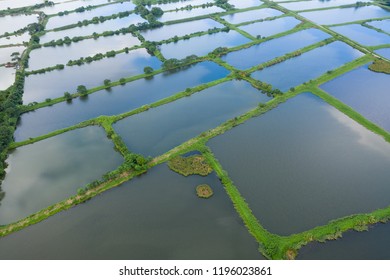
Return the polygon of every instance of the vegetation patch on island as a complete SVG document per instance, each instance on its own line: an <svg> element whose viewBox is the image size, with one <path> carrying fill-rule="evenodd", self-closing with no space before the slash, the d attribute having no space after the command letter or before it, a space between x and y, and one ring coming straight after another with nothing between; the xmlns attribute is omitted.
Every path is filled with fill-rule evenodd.
<svg viewBox="0 0 390 280"><path fill-rule="evenodd" d="M184 176L195 175L207 176L209 174L213 171L212 167L206 162L204 157L202 156L204 155L192 155L194 156L184 157L178 156L170 160L168 163L169 168L174 171Z"/></svg>
<svg viewBox="0 0 390 280"><path fill-rule="evenodd" d="M390 74L390 63L386 61L382 60L375 60L369 67L370 70L373 71L383 73Z"/></svg>
<svg viewBox="0 0 390 280"><path fill-rule="evenodd" d="M210 186L206 184L201 184L203 185L198 185L196 188L196 192L198 197L201 198L209 198L213 195L213 191L211 187Z"/></svg>

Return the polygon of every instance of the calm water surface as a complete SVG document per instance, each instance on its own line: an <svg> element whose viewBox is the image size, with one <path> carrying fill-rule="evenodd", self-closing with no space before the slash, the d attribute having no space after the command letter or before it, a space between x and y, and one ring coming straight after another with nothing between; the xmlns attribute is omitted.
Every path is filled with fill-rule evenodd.
<svg viewBox="0 0 390 280"><path fill-rule="evenodd" d="M68 91L75 94L78 85L84 85L89 88L101 85L105 79L109 79L115 81L121 78L142 74L145 66L150 66L155 69L160 68L161 62L155 57L150 56L145 49L139 49L128 52L128 54L123 53L119 54L112 58L108 58L79 66L65 67L65 70L56 70L43 74L31 75L26 78L25 85L25 92L23 96L24 105L36 101L43 101L47 98L53 98L63 96L64 92ZM45 86L41 87L43 83Z"/></svg>
<svg viewBox="0 0 390 280"><path fill-rule="evenodd" d="M108 20L102 23L96 24L90 24L86 26L78 27L73 28L60 31L54 31L48 32L40 38L40 42L43 43L48 42L52 40L56 40L67 36L71 38L78 36L87 36L91 35L95 32L99 34L108 31L114 31L123 28L127 27L132 24L136 24L141 23L146 21L139 16L134 14L132 14L127 17L114 19L112 20Z"/></svg>
<svg viewBox="0 0 390 280"><path fill-rule="evenodd" d="M122 157L114 151L114 146L107 138L103 129L98 127L88 127L53 137L31 145L21 147L12 152L7 160L8 164L7 174L2 184L2 189L6 194L0 205L0 224L7 224L16 221L77 193L77 189L94 180L101 178L102 174L114 169L122 163Z"/></svg>
<svg viewBox="0 0 390 280"><path fill-rule="evenodd" d="M255 240L249 233L238 216L217 177L213 174L206 177L195 176L185 177L170 171L166 164L155 167L146 174L94 198L88 202L56 215L42 222L0 240L0 259L142 259L261 259ZM203 182L213 187L214 195L208 199L201 199L196 196L195 187Z"/></svg>
<svg viewBox="0 0 390 280"><path fill-rule="evenodd" d="M229 4L231 4L235 6L235 8L240 9L255 6L259 6L259 5L263 4L263 2L258 0L229 0Z"/></svg>
<svg viewBox="0 0 390 280"><path fill-rule="evenodd" d="M221 58L227 62L227 63L239 69L246 69L273 59L296 50L315 43L330 37L329 35L317 29L308 29L262 43L251 47L227 54Z"/></svg>
<svg viewBox="0 0 390 280"><path fill-rule="evenodd" d="M368 24L372 26L382 30L388 33L390 33L390 19L387 20L377 21L368 22Z"/></svg>
<svg viewBox="0 0 390 280"><path fill-rule="evenodd" d="M29 24L36 22L37 22L37 16L35 15L19 15L15 16L4 16L0 17L0 35L2 35L7 32L10 33L17 31L25 27Z"/></svg>
<svg viewBox="0 0 390 280"><path fill-rule="evenodd" d="M30 54L29 65L29 69L34 70L49 67L58 64L62 64L66 65L69 60L75 60L83 57L92 56L99 53L105 54L107 51L116 50L120 50L126 47L130 47L141 44L137 38L130 34L105 37L101 37L97 39L90 39L81 41L77 43L73 43L67 46L66 45L54 47L45 47L33 50Z"/></svg>
<svg viewBox="0 0 390 280"><path fill-rule="evenodd" d="M194 137L202 132L213 128L234 117L242 114L257 106L259 102L267 102L270 98L255 89L249 83L242 81L231 81L210 88L195 94L190 97L181 99L157 108L151 109L145 112L120 121L114 125L114 129L120 134L130 150L148 156L157 156Z"/></svg>
<svg viewBox="0 0 390 280"><path fill-rule="evenodd" d="M368 70L368 64L343 75L325 84L321 85L321 88L351 107L367 118L380 126L390 132L390 79L388 74L378 73Z"/></svg>
<svg viewBox="0 0 390 280"><path fill-rule="evenodd" d="M383 49L375 50L375 52L384 57L388 59L390 59L390 48L387 48Z"/></svg>
<svg viewBox="0 0 390 280"><path fill-rule="evenodd" d="M162 45L160 47L161 52L166 59L174 58L181 59L193 54L199 56L203 56L207 54L215 49L219 47L233 47L247 43L252 41L235 31L231 30L228 32L221 32L209 35L209 34L198 37L194 37L190 39L171 43Z"/></svg>
<svg viewBox="0 0 390 280"><path fill-rule="evenodd" d="M358 24L349 25L334 27L330 29L349 38L363 45L370 46L380 45L385 44L390 44L390 36L372 29L364 27Z"/></svg>
<svg viewBox="0 0 390 280"><path fill-rule="evenodd" d="M390 260L390 224L380 224L370 227L369 231L359 232L350 231L343 234L343 238L333 241L328 241L325 243L311 243L300 249L297 259L331 260Z"/></svg>
<svg viewBox="0 0 390 280"><path fill-rule="evenodd" d="M235 24L256 20L258 20L270 17L278 16L283 14L283 13L277 10L272 9L268 8L263 8L265 9L253 10L245 12L231 14L223 17L222 18L230 23Z"/></svg>
<svg viewBox="0 0 390 280"><path fill-rule="evenodd" d="M390 180L390 145L381 137L369 131L317 97L308 93L304 93L282 104L277 108L247 122L211 140L208 144L247 202L262 225L271 232L283 235L300 232L326 223L330 220L356 213L368 212L390 205L388 181Z"/></svg>
<svg viewBox="0 0 390 280"><path fill-rule="evenodd" d="M284 32L293 28L298 24L300 23L300 21L292 17L283 17L285 18L281 18L270 21L267 21L259 22L247 25L241 26L239 28L247 32L253 36L255 37L258 36L267 37L275 34Z"/></svg>
<svg viewBox="0 0 390 280"><path fill-rule="evenodd" d="M0 38L0 45L18 44L23 44L24 42L28 43L30 39L30 35L26 32L20 35L17 35L5 37Z"/></svg>
<svg viewBox="0 0 390 280"><path fill-rule="evenodd" d="M39 9L38 10L43 12L48 15L53 14L57 14L58 12L65 11L71 11L76 9L80 7L94 6L95 5L105 4L109 2L108 0L79 0L77 1L66 2L55 4L54 6L50 6ZM61 17L67 17L74 18L74 15L79 15L80 19L80 20L84 20L86 17L86 15L90 13L90 11L86 11L82 13L74 13L67 15ZM103 9L102 11L102 15L107 15L108 14L103 14L105 6L101 8L92 9L94 10ZM131 4L126 2L125 2L126 6ZM118 4L112 4L114 5L108 5L110 6L114 6ZM132 6L135 7L134 3ZM77 19L76 22L78 21Z"/></svg>
<svg viewBox="0 0 390 280"><path fill-rule="evenodd" d="M11 68L0 67L0 90L3 90L7 88L13 84L15 80L15 69Z"/></svg>
<svg viewBox="0 0 390 280"><path fill-rule="evenodd" d="M166 3L153 5L150 7L158 7L165 11L171 10L178 9L185 7L189 5L196 6L208 3L212 3L215 1L211 0L187 0L185 1L181 0L181 1L170 3Z"/></svg>
<svg viewBox="0 0 390 280"><path fill-rule="evenodd" d="M8 47L6 48L0 48L0 64L6 63L8 62L12 62L12 60L11 53L12 55L15 51L16 52L20 53L19 58L26 47Z"/></svg>
<svg viewBox="0 0 390 280"><path fill-rule="evenodd" d="M329 0L325 1L317 0L314 0L310 1L303 1L288 3L281 3L280 5L290 10L305 10L321 8L335 7L343 5L355 4L358 1L354 0Z"/></svg>
<svg viewBox="0 0 390 280"><path fill-rule="evenodd" d="M20 141L29 137L35 137L49 132L55 130L73 125L85 120L97 117L101 115L114 115L126 112L134 109L146 104L149 104L172 95L176 93L195 86L225 77L229 73L226 69L211 62L203 62L189 68L173 73L165 73L157 75L152 80L141 79L127 84L123 86L114 87L111 91L103 91L97 92L91 95L86 99L74 99L71 104L64 102L48 107L42 108L34 112L31 112L21 115L20 122L14 135L16 141ZM79 75L83 77L84 73ZM94 75L93 71L90 76Z"/></svg>
<svg viewBox="0 0 390 280"><path fill-rule="evenodd" d="M296 57L275 65L253 73L252 77L259 80L264 81L283 91L285 91L302 83L318 77L330 70L335 69L363 55L362 53L341 42L335 42L313 50Z"/></svg>
<svg viewBox="0 0 390 280"><path fill-rule="evenodd" d="M365 7L353 8L339 8L321 11L317 11L307 12L301 13L301 16L305 17L310 20L318 24L328 24L326 25L343 23L374 18L380 18L390 16L390 12L382 8L375 6L363 6Z"/></svg>
<svg viewBox="0 0 390 280"><path fill-rule="evenodd" d="M171 38L175 36L182 36L193 33L201 31L206 31L213 28L221 28L225 26L211 19L203 19L199 20L170 25L165 25L159 28L146 30L139 33L148 41L159 41Z"/></svg>
<svg viewBox="0 0 390 280"><path fill-rule="evenodd" d="M162 22L177 20L205 15L222 12L226 11L216 6L211 6L213 7L203 8L197 8L189 10L184 10L169 12L164 13L158 20Z"/></svg>

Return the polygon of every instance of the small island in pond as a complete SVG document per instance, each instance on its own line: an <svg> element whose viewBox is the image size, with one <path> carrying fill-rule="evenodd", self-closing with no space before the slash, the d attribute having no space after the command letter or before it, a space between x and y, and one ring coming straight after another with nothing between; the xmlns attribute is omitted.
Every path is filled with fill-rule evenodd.
<svg viewBox="0 0 390 280"><path fill-rule="evenodd" d="M206 184L201 184L203 185L198 185L196 188L196 192L198 197L203 198L209 198L213 195L213 191L211 187L210 186Z"/></svg>

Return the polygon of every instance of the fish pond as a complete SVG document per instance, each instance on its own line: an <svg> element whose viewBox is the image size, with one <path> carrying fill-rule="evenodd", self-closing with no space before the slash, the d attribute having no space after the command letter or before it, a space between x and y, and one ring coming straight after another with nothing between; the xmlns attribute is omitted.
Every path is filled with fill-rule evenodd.
<svg viewBox="0 0 390 280"><path fill-rule="evenodd" d="M77 193L77 189L94 180L100 179L103 174L116 168L121 164L123 160L119 153L114 152L114 145L110 142L102 128L96 127L87 127L50 138L34 144L20 147L12 152L7 161L8 165L6 177L2 184L2 190L6 193L0 205L0 224L7 224L16 221Z"/></svg>
<svg viewBox="0 0 390 280"><path fill-rule="evenodd" d="M374 72L368 69L368 65L363 66L336 78L333 80L322 85L321 88L351 107L368 119L390 132L390 94L389 90L390 86L390 79L388 74Z"/></svg>
<svg viewBox="0 0 390 280"><path fill-rule="evenodd" d="M358 24L352 24L350 25L346 25L334 27L331 28L332 30L349 38L363 45L369 46L373 46L385 44L390 44L390 36L372 29L364 27Z"/></svg>
<svg viewBox="0 0 390 280"><path fill-rule="evenodd" d="M283 14L283 13L277 10L268 8L264 8L264 9L253 10L249 11L231 14L223 17L222 18L230 23L235 24L246 22L263 19L270 17L278 16Z"/></svg>
<svg viewBox="0 0 390 280"><path fill-rule="evenodd" d="M0 239L0 259L194 259L262 259L254 238L250 235L235 211L229 198L215 174L211 174L207 177L195 176L186 177L172 172L165 164L152 168L146 175L136 178L85 203L54 216L24 230ZM198 198L195 191L196 185L207 184L212 187L214 195L207 199Z"/></svg>
<svg viewBox="0 0 390 280"><path fill-rule="evenodd" d="M153 79L143 79L134 81L123 86L114 87L109 91L104 90L91 95L86 99L74 99L71 103L63 102L31 112L21 115L19 124L14 135L16 141L24 140L30 137L35 137L49 132L55 130L77 124L82 121L97 117L101 115L114 115L126 112L137 108L143 105L149 104L170 96L176 93L195 86L225 77L229 72L220 66L210 62L203 62L177 72L167 72L154 76ZM91 76L96 75L92 71Z"/></svg>
<svg viewBox="0 0 390 280"><path fill-rule="evenodd" d="M184 98L157 108L154 108L140 114L132 116L118 122L114 125L114 129L121 135L129 150L148 156L156 156L164 153L187 140L194 137L203 132L213 128L255 107L261 102L267 102L270 98L263 94L246 82L242 81L230 81L207 89L195 94L190 97Z"/></svg>
<svg viewBox="0 0 390 280"><path fill-rule="evenodd" d="M208 145L239 190L262 225L270 232L285 235L301 232L317 226L325 224L331 220L355 213L369 212L389 205L390 188L388 188L390 161L390 145L381 137L369 131L320 99L310 93L302 93L277 108L251 120L209 141Z"/></svg>

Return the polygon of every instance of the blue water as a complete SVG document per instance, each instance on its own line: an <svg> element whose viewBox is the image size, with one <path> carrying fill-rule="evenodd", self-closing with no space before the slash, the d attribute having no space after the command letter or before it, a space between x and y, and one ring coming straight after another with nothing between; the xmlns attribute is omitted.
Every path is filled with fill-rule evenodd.
<svg viewBox="0 0 390 280"><path fill-rule="evenodd" d="M381 49L375 50L376 53L390 60L390 48L384 48L386 49Z"/></svg>
<svg viewBox="0 0 390 280"><path fill-rule="evenodd" d="M334 42L330 44L313 50L278 64L253 73L252 77L261 81L264 81L283 91L286 91L291 88L310 80L318 77L330 70L335 69L361 56L363 54L342 42Z"/></svg>
<svg viewBox="0 0 390 280"><path fill-rule="evenodd" d="M378 73L368 70L368 64L338 77L331 81L321 85L321 88L351 107L368 119L390 132L390 77L388 74Z"/></svg>
<svg viewBox="0 0 390 280"><path fill-rule="evenodd" d="M390 19L386 19L388 20L377 21L373 21L366 23L372 26L382 30L388 33L390 33Z"/></svg>
<svg viewBox="0 0 390 280"><path fill-rule="evenodd" d="M259 36L263 37L267 37L273 35L287 31L293 28L298 24L300 23L300 21L292 17L284 17L282 18L277 19L270 21L266 21L254 23L248 25L240 26L239 28L249 33L250 34L255 37Z"/></svg>
<svg viewBox="0 0 390 280"><path fill-rule="evenodd" d="M242 81L231 81L210 88L195 94L188 98L184 98L157 108L154 108L142 113L120 121L114 125L114 129L121 135L126 144L131 151L142 154L146 156L155 156L160 155L180 144L198 135L203 132L218 126L226 121L242 114L255 107L261 102L267 102L270 98L253 88L249 83Z"/></svg>
<svg viewBox="0 0 390 280"><path fill-rule="evenodd" d="M277 10L272 9L268 8L264 8L264 9L253 10L249 11L236 13L232 14L222 17L222 18L230 23L235 24L256 20L264 19L270 17L278 16L283 14L283 13Z"/></svg>
<svg viewBox="0 0 390 280"><path fill-rule="evenodd" d="M317 29L309 29L301 31L286 36L268 41L251 47L227 54L221 58L227 62L227 63L239 69L246 69L251 67L273 59L309 45L313 44L330 37L329 35Z"/></svg>
<svg viewBox="0 0 390 280"><path fill-rule="evenodd" d="M370 46L380 45L385 44L390 44L390 36L372 29L364 27L358 24L349 25L334 27L331 28L332 30L349 38L363 45Z"/></svg>
<svg viewBox="0 0 390 280"><path fill-rule="evenodd" d="M189 88L221 78L226 76L229 72L225 69L211 62L203 62L179 72L158 74L149 80L143 79L131 82L123 86L118 86L111 89L111 91L103 91L97 92L91 95L86 99L74 99L71 104L64 102L21 115L20 122L14 135L16 141L20 141L31 137L35 137L57 129L64 128L101 115L115 115L129 111L146 104L149 104ZM91 76L96 75L92 71ZM103 83L103 77L100 82Z"/></svg>

